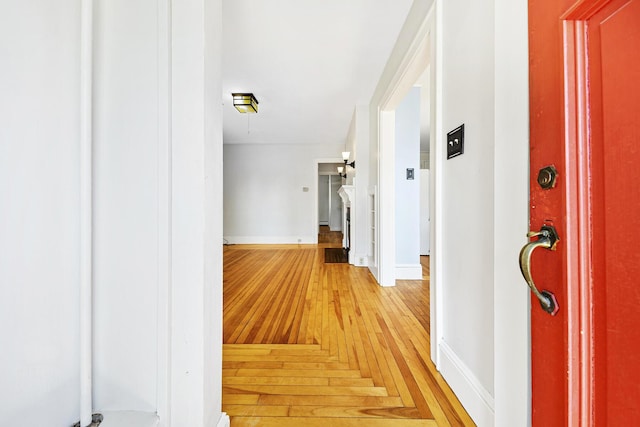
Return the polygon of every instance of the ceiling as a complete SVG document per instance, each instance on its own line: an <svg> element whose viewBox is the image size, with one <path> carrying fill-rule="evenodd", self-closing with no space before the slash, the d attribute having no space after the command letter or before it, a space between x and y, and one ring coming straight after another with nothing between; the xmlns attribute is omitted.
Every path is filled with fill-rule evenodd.
<svg viewBox="0 0 640 427"><path fill-rule="evenodd" d="M344 144L355 106L368 104L410 8L412 0L223 0L223 85L224 143L294 144ZM231 92L253 92L259 102L259 114L241 114L232 107Z"/></svg>

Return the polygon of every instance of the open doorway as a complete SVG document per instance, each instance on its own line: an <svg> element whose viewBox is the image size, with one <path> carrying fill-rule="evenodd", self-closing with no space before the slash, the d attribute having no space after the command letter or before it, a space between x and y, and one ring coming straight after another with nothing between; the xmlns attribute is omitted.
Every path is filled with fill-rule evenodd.
<svg viewBox="0 0 640 427"><path fill-rule="evenodd" d="M320 164L318 180L318 225L328 227L329 231L342 231L342 203L338 194L338 190L342 184L342 177L335 172L337 166L333 164Z"/></svg>
<svg viewBox="0 0 640 427"><path fill-rule="evenodd" d="M313 216L312 220L316 231L316 243L324 243L320 241L327 238L334 239L334 234L342 236L343 220L343 208L341 199L338 193L339 188L343 185L343 180L338 172L337 167L345 165L340 159L335 158L315 159L315 183L314 187L316 191L314 202ZM321 232L325 235L321 237Z"/></svg>
<svg viewBox="0 0 640 427"><path fill-rule="evenodd" d="M430 291L431 357L437 367L439 363L439 354L438 343L442 334L442 323L439 314L439 309L442 305L438 272L441 271L441 261L437 254L442 238L436 224L441 215L438 209L441 196L439 173L441 169L438 139L438 130L441 126L435 113L437 109L437 97L436 72L439 68L435 56L435 17L432 9L426 16L420 27L410 48L404 55L401 66L387 77L386 89L375 99L378 108L379 174L379 185L376 209L378 235L376 253L378 263L377 280L383 286L393 286L397 277L398 259L397 255L398 237L396 222L397 204L396 178L400 173L405 174L406 170L398 171L398 165L396 161L396 110L411 90L419 90L420 126L420 143L415 152L418 175L424 170L428 170L428 233L424 233L426 226L417 226L414 232L428 234L429 269L431 282Z"/></svg>

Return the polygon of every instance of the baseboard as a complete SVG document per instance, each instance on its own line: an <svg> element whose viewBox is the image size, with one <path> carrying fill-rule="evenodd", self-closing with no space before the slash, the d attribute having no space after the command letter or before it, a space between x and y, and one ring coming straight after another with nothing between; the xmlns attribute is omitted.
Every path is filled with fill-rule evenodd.
<svg viewBox="0 0 640 427"><path fill-rule="evenodd" d="M422 268L421 264L397 264L396 267L396 280L422 280Z"/></svg>
<svg viewBox="0 0 640 427"><path fill-rule="evenodd" d="M495 419L494 400L493 396L484 388L478 379L467 366L447 344L442 340L439 345L440 353L440 372L452 389L462 404L478 427L485 427L494 426Z"/></svg>
<svg viewBox="0 0 640 427"><path fill-rule="evenodd" d="M317 244L317 235L315 236L224 236L224 243L227 244Z"/></svg>
<svg viewBox="0 0 640 427"><path fill-rule="evenodd" d="M362 267L366 267L370 264L368 264L369 258L367 254L358 254L354 253L353 256L353 265L355 266Z"/></svg>
<svg viewBox="0 0 640 427"><path fill-rule="evenodd" d="M159 425L159 417L154 413L137 411L100 411L104 418L100 426L103 427L155 427Z"/></svg>
<svg viewBox="0 0 640 427"><path fill-rule="evenodd" d="M230 419L228 415L224 412L222 412L221 417L217 425L217 427L230 427Z"/></svg>

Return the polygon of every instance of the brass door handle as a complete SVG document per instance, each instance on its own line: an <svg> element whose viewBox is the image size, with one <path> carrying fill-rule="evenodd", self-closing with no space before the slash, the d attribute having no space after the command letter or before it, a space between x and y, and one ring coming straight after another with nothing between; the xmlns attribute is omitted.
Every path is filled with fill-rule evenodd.
<svg viewBox="0 0 640 427"><path fill-rule="evenodd" d="M557 301L553 293L545 290L539 291L535 285L531 273L531 255L535 249L541 247L550 250L555 250L556 243L559 239L557 232L553 226L544 225L539 232L528 232L527 237L538 237L538 240L527 243L520 251L519 261L522 274L532 292L538 299L542 308L549 314L554 315L558 312L559 308Z"/></svg>

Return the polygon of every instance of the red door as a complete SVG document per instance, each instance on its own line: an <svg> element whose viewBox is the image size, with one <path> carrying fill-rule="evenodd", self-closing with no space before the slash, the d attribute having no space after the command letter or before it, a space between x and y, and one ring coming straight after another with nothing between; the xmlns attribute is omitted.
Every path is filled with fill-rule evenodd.
<svg viewBox="0 0 640 427"><path fill-rule="evenodd" d="M538 289L552 293L557 301L557 313L552 315L543 310L533 294L531 307L532 371L532 421L534 426L640 426L640 148L640 0L529 0L530 70L531 169L530 224L532 232L546 227L545 235L533 237L525 255L530 255L530 264L523 269L531 272L532 281ZM552 251L548 240L553 228L559 238ZM553 171L551 165L557 172L554 184Z"/></svg>

